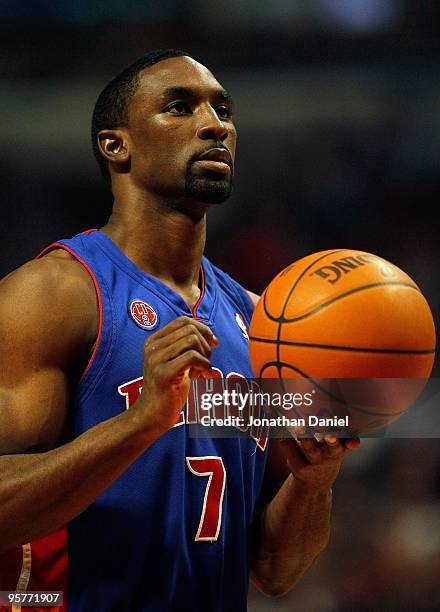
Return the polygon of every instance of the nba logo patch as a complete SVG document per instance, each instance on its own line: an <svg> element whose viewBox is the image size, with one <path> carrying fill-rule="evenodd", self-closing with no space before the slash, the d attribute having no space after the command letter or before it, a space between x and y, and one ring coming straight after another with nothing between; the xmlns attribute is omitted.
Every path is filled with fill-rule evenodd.
<svg viewBox="0 0 440 612"><path fill-rule="evenodd" d="M131 302L129 307L129 311L133 319L142 329L151 330L155 328L158 322L158 316L154 308L145 302L140 300L135 300Z"/></svg>
<svg viewBox="0 0 440 612"><path fill-rule="evenodd" d="M248 335L246 326L243 319L241 315L237 312L235 316L236 321L241 330L244 337L248 340L249 340L249 336Z"/></svg>

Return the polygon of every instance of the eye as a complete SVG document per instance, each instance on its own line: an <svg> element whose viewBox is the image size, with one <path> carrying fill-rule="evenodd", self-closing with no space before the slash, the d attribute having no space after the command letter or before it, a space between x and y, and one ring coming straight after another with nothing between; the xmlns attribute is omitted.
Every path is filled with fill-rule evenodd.
<svg viewBox="0 0 440 612"><path fill-rule="evenodd" d="M230 119L232 115L232 110L229 106L225 105L220 105L216 107L216 112L220 119Z"/></svg>
<svg viewBox="0 0 440 612"><path fill-rule="evenodd" d="M171 104L166 108L166 112L177 115L181 115L183 114L190 113L191 111L187 103L186 103L182 101L176 101Z"/></svg>

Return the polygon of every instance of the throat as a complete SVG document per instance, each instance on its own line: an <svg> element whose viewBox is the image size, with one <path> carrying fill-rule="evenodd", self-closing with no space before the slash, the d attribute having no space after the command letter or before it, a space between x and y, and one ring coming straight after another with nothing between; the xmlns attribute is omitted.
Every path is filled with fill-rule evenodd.
<svg viewBox="0 0 440 612"><path fill-rule="evenodd" d="M188 291L181 291L176 288L172 287L172 288L184 301L188 306L191 311L193 311L199 300L202 293L201 287L195 287Z"/></svg>
<svg viewBox="0 0 440 612"><path fill-rule="evenodd" d="M203 286L203 273L201 265L206 236L206 217L194 223L186 216L168 206L150 203L147 209L124 210L124 206L115 202L115 207L107 224L101 229L132 262L141 270L160 280L167 285L187 303L192 309L200 297ZM125 202L125 208L129 207Z"/></svg>

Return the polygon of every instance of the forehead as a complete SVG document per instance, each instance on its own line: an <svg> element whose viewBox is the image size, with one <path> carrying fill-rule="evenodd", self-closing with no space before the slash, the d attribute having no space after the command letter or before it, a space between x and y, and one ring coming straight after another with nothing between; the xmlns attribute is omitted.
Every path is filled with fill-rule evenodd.
<svg viewBox="0 0 440 612"><path fill-rule="evenodd" d="M139 84L134 97L133 101L142 97L144 104L149 99L153 100L158 99L165 90L172 87L184 87L206 95L223 90L223 88L213 75L206 67L190 57L184 56L163 60L143 70L139 74Z"/></svg>

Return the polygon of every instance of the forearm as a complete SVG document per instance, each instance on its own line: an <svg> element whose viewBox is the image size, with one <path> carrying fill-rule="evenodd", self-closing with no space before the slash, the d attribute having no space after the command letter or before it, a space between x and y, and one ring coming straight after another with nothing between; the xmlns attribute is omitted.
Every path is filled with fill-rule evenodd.
<svg viewBox="0 0 440 612"><path fill-rule="evenodd" d="M96 426L69 443L48 452L18 455L8 455L0 457L0 553L21 544L43 536L61 527L88 507L159 435L143 425L133 409Z"/></svg>
<svg viewBox="0 0 440 612"><path fill-rule="evenodd" d="M255 537L255 553L251 570L251 578L255 585L268 595L278 596L287 592L304 573L318 554L325 548L329 537L331 501L331 488L315 489L306 487L291 475L286 480L271 503L267 505L256 528Z"/></svg>

